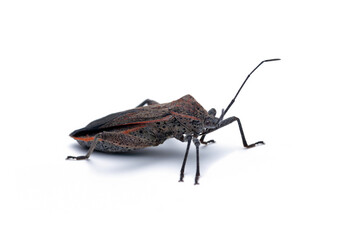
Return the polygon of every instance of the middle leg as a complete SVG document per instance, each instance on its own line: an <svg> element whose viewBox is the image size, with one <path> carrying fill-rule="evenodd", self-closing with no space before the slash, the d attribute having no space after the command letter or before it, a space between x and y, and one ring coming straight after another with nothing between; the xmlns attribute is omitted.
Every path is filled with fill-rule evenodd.
<svg viewBox="0 0 360 240"><path fill-rule="evenodd" d="M181 169L180 174L180 178L179 182L183 182L184 174L185 167L186 163L189 150L191 142L192 136L190 135L186 136L185 138L187 141L187 146L184 158Z"/></svg>
<svg viewBox="0 0 360 240"><path fill-rule="evenodd" d="M210 143L215 143L215 140L212 140L204 141L206 134L205 134L203 135L202 135L200 139L200 143L206 145Z"/></svg>
<svg viewBox="0 0 360 240"><path fill-rule="evenodd" d="M198 181L200 177L200 173L199 156L199 150L200 142L197 138L193 138L193 141L195 145L196 149L196 168L195 183L193 184L197 185L199 184Z"/></svg>

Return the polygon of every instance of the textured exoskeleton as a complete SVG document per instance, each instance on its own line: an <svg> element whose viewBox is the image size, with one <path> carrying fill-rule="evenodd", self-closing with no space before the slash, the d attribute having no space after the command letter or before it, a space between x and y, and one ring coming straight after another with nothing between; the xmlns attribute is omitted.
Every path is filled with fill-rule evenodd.
<svg viewBox="0 0 360 240"><path fill-rule="evenodd" d="M176 138L184 142L184 135L201 134L205 126L205 122L213 119L204 108L189 94L177 100L169 103L159 104L151 100L143 101L146 103L151 103L147 106L139 106L134 109L112 114L92 122L84 128L72 132L70 136L77 140L82 146L90 147L96 136L97 140L95 146L95 150L106 152L124 152L162 144L167 138Z"/></svg>
<svg viewBox="0 0 360 240"><path fill-rule="evenodd" d="M235 96L226 109L222 111L221 117L217 118L215 109L206 110L190 95L186 95L179 99L168 103L160 104L155 101L148 99L144 101L137 107L133 109L108 115L90 123L85 127L74 131L69 135L73 138L81 145L89 148L88 153L84 156L74 157L69 155L67 159L74 159L79 160L88 158L94 150L105 152L123 152L140 149L151 146L156 146L163 143L167 138L175 138L183 142L187 142L187 146L180 174L180 181L183 181L184 173L187 157L191 142L194 142L196 149L197 167L195 179L195 184L198 184L198 180L200 176L199 157L199 147L200 143L206 144L214 142L214 140L204 141L205 135L229 124L235 121L238 123L239 128L244 147L249 148L253 147L259 144L265 144L261 141L251 144L247 144L240 120L236 117L231 117L224 119L226 113L234 102L237 96L249 77L262 63L280 59L269 59L261 62L248 76L243 83Z"/></svg>

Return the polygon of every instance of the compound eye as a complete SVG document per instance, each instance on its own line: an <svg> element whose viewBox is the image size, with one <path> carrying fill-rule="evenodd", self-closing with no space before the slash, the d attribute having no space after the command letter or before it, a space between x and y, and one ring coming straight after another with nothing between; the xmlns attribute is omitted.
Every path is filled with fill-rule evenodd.
<svg viewBox="0 0 360 240"><path fill-rule="evenodd" d="M214 116L216 115L216 110L213 108L211 108L208 112L209 115Z"/></svg>

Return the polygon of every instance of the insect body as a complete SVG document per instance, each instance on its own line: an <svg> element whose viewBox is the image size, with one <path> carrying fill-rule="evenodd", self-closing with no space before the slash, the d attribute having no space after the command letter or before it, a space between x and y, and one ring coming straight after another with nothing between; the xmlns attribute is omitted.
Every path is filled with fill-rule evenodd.
<svg viewBox="0 0 360 240"><path fill-rule="evenodd" d="M234 102L240 91L252 73L264 62L274 61L280 59L270 59L261 62L247 77L234 97L226 109L222 111L221 116L217 118L215 109L205 110L190 94L169 103L160 104L155 101L147 99L134 109L112 114L94 121L83 128L76 130L69 135L80 143L79 144L89 149L86 155L77 157L69 156L66 158L79 160L88 158L94 150L105 152L125 152L140 149L151 146L156 146L163 143L167 138L175 138L183 142L187 142L186 151L180 173L180 181L183 182L185 167L190 146L192 140L196 148L196 160L197 165L196 169L195 184L197 184L200 176L199 155L199 149L200 143L204 144L213 143L215 140L204 141L206 134L210 133L231 123L237 121L244 147L249 148L253 147L259 144L265 144L261 141L251 144L247 144L240 120L236 117L223 118Z"/></svg>

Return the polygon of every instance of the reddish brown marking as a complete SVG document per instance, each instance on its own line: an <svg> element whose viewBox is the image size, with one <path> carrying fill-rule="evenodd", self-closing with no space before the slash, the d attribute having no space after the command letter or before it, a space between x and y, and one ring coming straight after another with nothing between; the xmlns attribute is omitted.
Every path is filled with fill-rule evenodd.
<svg viewBox="0 0 360 240"><path fill-rule="evenodd" d="M171 112L171 114L186 118L190 118L191 119L200 121L200 119L193 116L188 115L174 112Z"/></svg>
<svg viewBox="0 0 360 240"><path fill-rule="evenodd" d="M134 127L132 128L121 132L121 133L126 134L130 133L131 132L135 131L144 127L146 126L144 125L140 125L136 127Z"/></svg>
<svg viewBox="0 0 360 240"><path fill-rule="evenodd" d="M86 141L84 142L93 141L95 137L73 137L75 140ZM101 139L97 139L100 141L101 141Z"/></svg>
<svg viewBox="0 0 360 240"><path fill-rule="evenodd" d="M131 132L135 131L144 127L145 127L146 123L151 123L155 122L164 121L171 119L173 116L171 115L169 115L160 119L151 120L147 121L137 122L126 124L120 125L122 126L135 125L139 125L134 127L127 130L121 132L121 133L126 134L130 133ZM76 140L85 141L85 142L92 141L94 140L94 136L90 137L88 136L84 136L86 137L72 137ZM99 138L98 140L101 141L103 140Z"/></svg>
<svg viewBox="0 0 360 240"><path fill-rule="evenodd" d="M72 137L76 140L84 141L88 142L86 141L90 141L94 140L94 137Z"/></svg>
<svg viewBox="0 0 360 240"><path fill-rule="evenodd" d="M173 117L170 115L167 116L160 119L145 121L139 122L135 122L127 124L123 124L123 126L126 125L134 125L138 124L151 123L156 122L169 120L169 119Z"/></svg>

